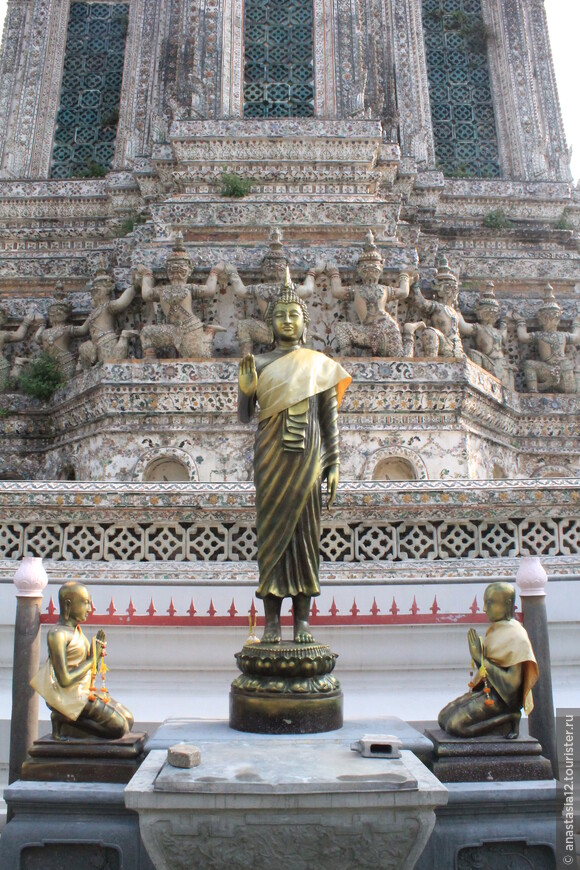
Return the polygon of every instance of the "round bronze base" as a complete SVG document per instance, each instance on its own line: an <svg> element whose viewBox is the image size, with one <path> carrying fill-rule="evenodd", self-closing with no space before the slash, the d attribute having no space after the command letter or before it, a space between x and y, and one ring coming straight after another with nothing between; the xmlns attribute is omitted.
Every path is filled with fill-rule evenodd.
<svg viewBox="0 0 580 870"><path fill-rule="evenodd" d="M229 721L230 727L236 730L255 733L280 734L299 734L320 733L341 728L343 724L343 696L340 690L326 695L316 694L293 695L285 694L249 694L232 688L230 695L230 710Z"/></svg>
<svg viewBox="0 0 580 870"><path fill-rule="evenodd" d="M246 645L235 655L241 674L232 683L230 694L230 727L240 731L275 734L304 734L331 731L343 726L343 698L339 682L332 673L337 657L328 646L314 641L303 645L293 641L279 644L265 643Z"/></svg>

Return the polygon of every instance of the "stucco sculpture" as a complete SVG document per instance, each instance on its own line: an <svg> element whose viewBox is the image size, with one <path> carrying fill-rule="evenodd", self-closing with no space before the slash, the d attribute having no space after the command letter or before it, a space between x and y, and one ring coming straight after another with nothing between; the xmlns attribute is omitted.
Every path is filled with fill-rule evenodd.
<svg viewBox="0 0 580 870"><path fill-rule="evenodd" d="M409 273L401 272L397 288L379 283L384 270L383 257L375 245L373 234L369 229L366 236L364 247L357 264L357 273L361 283L348 287L343 286L337 266L332 263L327 265L332 296L337 300L352 301L359 323L341 321L336 324L335 334L340 352L346 355L352 354L354 347L371 350L372 355L386 357L413 357L414 333L424 323L408 323L404 325L402 334L396 319L386 310L386 304L407 298L409 294Z"/></svg>
<svg viewBox="0 0 580 870"><path fill-rule="evenodd" d="M0 389L5 389L10 380L17 378L27 360L22 357L15 357L12 363L4 356L4 348L5 344L20 342L25 339L32 324L34 323L35 317L34 313L30 312L23 318L19 326L14 330L9 330L5 328L8 320L8 315L5 309L0 306Z"/></svg>
<svg viewBox="0 0 580 870"><path fill-rule="evenodd" d="M115 283L108 272L105 263L100 262L91 285L92 309L82 328L88 332L90 340L82 343L79 348L79 364L82 369L87 369L96 364L100 364L107 360L119 361L127 358L129 338L138 334L135 330L124 329L118 335L115 318L129 307L135 295L135 287L128 286L117 299L113 299Z"/></svg>
<svg viewBox="0 0 580 870"><path fill-rule="evenodd" d="M254 346L271 344L273 340L272 328L265 319L269 304L274 300L284 280L288 264L282 245L280 232L276 227L272 232L269 244L269 249L262 262L260 283L244 285L236 269L231 266L227 267L235 295L244 301L254 299L259 317L244 317L238 322L237 335L241 357L253 352ZM322 272L323 266L318 266L308 271L303 284L295 287L296 294L303 299L309 298L314 290L316 276Z"/></svg>
<svg viewBox="0 0 580 870"><path fill-rule="evenodd" d="M73 337L87 335L89 331L88 321L79 327L67 322L72 312L72 308L62 284L58 283L54 289L53 298L47 308L48 321L41 324L34 337L36 342L41 345L43 351L51 357L58 365L64 377L69 378L75 373L76 361L74 354L70 351L70 342Z"/></svg>
<svg viewBox="0 0 580 870"><path fill-rule="evenodd" d="M464 322L462 330L463 335L472 337L474 346L467 351L469 358L478 365L498 378L506 386L513 389L514 385L513 372L504 353L504 345L507 335L507 325L505 319L499 317L500 313L500 306L494 294L493 283L488 281L485 291L480 295L476 305L476 314L478 321L473 324Z"/></svg>
<svg viewBox="0 0 580 870"><path fill-rule="evenodd" d="M411 288L410 301L423 317L428 318L428 324L421 334L421 338L424 356L430 358L461 359L465 357L460 332L469 332L469 328L458 308L458 279L450 267L445 255L438 258L436 275L433 284L435 296L433 300L426 299L421 292L417 282Z"/></svg>
<svg viewBox="0 0 580 870"><path fill-rule="evenodd" d="M521 344L530 346L537 357L524 360L523 367L528 392L548 391L567 393L577 393L573 358L567 355L572 348L580 345L580 316L574 319L572 332L559 331L559 324L563 312L554 295L552 287L548 284L545 289L544 300L537 313L537 317L540 328L537 332L530 333L523 318L517 321L517 336Z"/></svg>
<svg viewBox="0 0 580 870"><path fill-rule="evenodd" d="M204 323L194 311L193 305L194 301L210 298L216 294L218 287L218 275L225 274L225 264L219 263L211 269L205 285L187 283L192 271L191 261L184 246L182 237L178 233L172 251L167 257L165 266L169 283L156 285L152 271L140 264L135 271L135 285L139 286L145 303L157 303L165 323L148 323L141 330L140 337L144 358L156 358L157 352L163 348L174 347L180 358L208 358L212 356L215 333L225 331L221 325Z"/></svg>

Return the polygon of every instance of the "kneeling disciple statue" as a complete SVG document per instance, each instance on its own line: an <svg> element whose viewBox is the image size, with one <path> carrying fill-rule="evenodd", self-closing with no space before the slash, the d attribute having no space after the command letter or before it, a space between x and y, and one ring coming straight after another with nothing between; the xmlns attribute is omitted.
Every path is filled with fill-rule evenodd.
<svg viewBox="0 0 580 870"><path fill-rule="evenodd" d="M497 582L489 585L484 592L484 610L491 624L482 640L473 628L468 631L468 642L473 664L474 676L470 684L470 691L451 702L440 712L438 719L440 727L452 736L467 738L493 734L514 738L518 736L522 706L527 715L533 708L532 689L538 678L538 668L527 632L520 623L513 619L515 599L515 589L510 583Z"/></svg>
<svg viewBox="0 0 580 870"><path fill-rule="evenodd" d="M262 643L281 643L280 612L283 599L290 596L293 602L295 643L307 644L313 641L309 628L310 598L319 594L319 546L322 499L321 481L327 479L329 507L335 498L339 474L337 410L351 378L340 365L323 354L303 346L309 318L306 306L288 281L269 308L266 319L273 332L276 348L255 358L249 354L241 360L239 373L240 419L248 422L257 401L259 406L258 427L255 440L254 469L256 492L259 579L257 596L264 600L265 628Z"/></svg>
<svg viewBox="0 0 580 870"><path fill-rule="evenodd" d="M124 706L104 692L94 689L94 678L99 669L106 650L105 634L101 629L90 643L83 633L79 623L85 622L91 608L90 594L85 586L72 581L64 584L59 590L60 619L48 632L48 660L31 682L31 686L44 698L51 711L53 737L57 739L94 737L108 739L120 739L132 729L133 716Z"/></svg>

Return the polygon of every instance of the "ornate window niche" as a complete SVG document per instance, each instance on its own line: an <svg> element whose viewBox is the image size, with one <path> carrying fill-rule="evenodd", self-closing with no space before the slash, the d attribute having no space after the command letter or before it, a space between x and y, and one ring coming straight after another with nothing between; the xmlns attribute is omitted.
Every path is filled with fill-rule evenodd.
<svg viewBox="0 0 580 870"><path fill-rule="evenodd" d="M311 0L245 0L244 21L244 68L243 109L244 117L255 118L309 117L314 116L314 75L313 4Z"/></svg>
<svg viewBox="0 0 580 870"><path fill-rule="evenodd" d="M362 471L362 480L428 480L427 467L419 453L398 445L393 448L381 448L369 455L364 464Z"/></svg>
<svg viewBox="0 0 580 870"><path fill-rule="evenodd" d="M221 117L271 118L282 117L301 117L336 118L334 6L332 0L258 0L223 0L222 29L222 62ZM279 31L285 29L293 35L290 46Z"/></svg>
<svg viewBox="0 0 580 870"><path fill-rule="evenodd" d="M133 479L146 482L156 481L169 482L199 481L199 473L196 463L188 453L180 448L156 446L145 451L139 458L133 470Z"/></svg>
<svg viewBox="0 0 580 870"><path fill-rule="evenodd" d="M500 177L500 167L494 109L491 92L487 45L489 34L482 15L481 0L421 0L432 120L437 163L445 175L453 177Z"/></svg>
<svg viewBox="0 0 580 870"><path fill-rule="evenodd" d="M73 0L70 5L64 63L50 174L51 178L94 177L107 172L113 161L119 114L119 109L129 11L129 4L110 2L80 2Z"/></svg>
<svg viewBox="0 0 580 870"><path fill-rule="evenodd" d="M417 475L416 470L410 462L405 458L395 456L387 458L381 459L372 471L372 480L388 480L392 481L399 480L417 480Z"/></svg>

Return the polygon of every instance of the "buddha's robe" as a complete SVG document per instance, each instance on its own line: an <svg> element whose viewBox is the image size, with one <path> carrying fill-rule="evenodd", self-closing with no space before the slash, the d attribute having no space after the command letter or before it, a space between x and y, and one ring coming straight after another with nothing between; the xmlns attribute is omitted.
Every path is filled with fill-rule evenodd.
<svg viewBox="0 0 580 870"><path fill-rule="evenodd" d="M259 578L258 597L273 595L281 598L301 594L308 596L318 595L320 520L322 503L321 482L326 471L339 463L337 411L345 391L352 379L340 365L319 352L304 348L298 348L273 361L262 370L258 377L257 398L260 409L255 444L254 469L256 492Z"/></svg>

